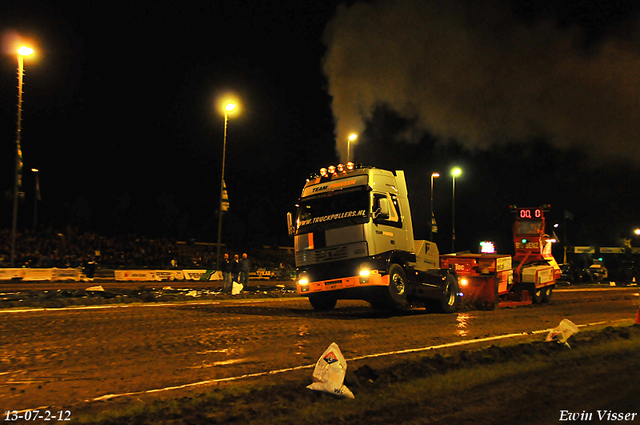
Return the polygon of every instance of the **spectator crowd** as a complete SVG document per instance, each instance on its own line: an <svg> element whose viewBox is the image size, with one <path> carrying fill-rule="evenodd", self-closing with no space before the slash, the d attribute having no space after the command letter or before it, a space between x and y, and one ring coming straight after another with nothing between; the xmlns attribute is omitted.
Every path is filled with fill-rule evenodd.
<svg viewBox="0 0 640 425"><path fill-rule="evenodd" d="M109 237L87 232L80 232L70 227L61 232L49 229L36 232L27 231L16 233L16 241L14 266L20 268L69 268L85 267L89 264L97 264L98 267L108 269L126 269L149 268L161 269L182 268L197 268L216 269L216 249L214 244L207 244L178 242L169 238L148 238L135 235L129 235L117 237ZM255 251L259 258L254 257L251 261L251 268L290 269L290 262L282 259L280 255L270 255L267 251ZM0 228L0 267L10 267L11 249L11 231Z"/></svg>
<svg viewBox="0 0 640 425"><path fill-rule="evenodd" d="M33 233L28 231L16 234L15 261L15 267L38 267L47 268L56 267L60 268L85 266L88 262L96 262L104 267L115 268L153 267L162 268L167 268L178 265L179 252L176 242L169 239L151 239L133 236L119 237L106 237L91 233L80 233L69 227L64 232L44 231ZM9 267L11 251L11 234L9 230L0 230L0 267Z"/></svg>

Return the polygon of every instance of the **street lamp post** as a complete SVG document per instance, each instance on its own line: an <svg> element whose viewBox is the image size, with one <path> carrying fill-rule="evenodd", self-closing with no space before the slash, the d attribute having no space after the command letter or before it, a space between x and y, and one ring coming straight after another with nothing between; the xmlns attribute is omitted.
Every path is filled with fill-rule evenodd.
<svg viewBox="0 0 640 425"><path fill-rule="evenodd" d="M223 147L222 166L220 190L219 217L218 224L217 247L216 262L217 260L216 266L219 270L220 266L221 255L220 257L221 247L222 216L223 212L224 192L225 188L224 181L225 170L226 148L228 113L234 110L237 106L233 103L230 102L225 105L224 110L224 128Z"/></svg>
<svg viewBox="0 0 640 425"><path fill-rule="evenodd" d="M462 171L457 167L451 170L452 180L452 249L451 247L452 252L455 252L455 181L456 177L460 175Z"/></svg>
<svg viewBox="0 0 640 425"><path fill-rule="evenodd" d="M431 197L430 208L431 215L430 220L431 220L430 229L430 241L433 241L433 232L435 224L434 205L434 178L438 178L440 176L437 172L431 174L431 189L430 193Z"/></svg>
<svg viewBox="0 0 640 425"><path fill-rule="evenodd" d="M15 267L15 252L16 236L18 209L18 199L20 195L21 181L22 165L21 134L23 82L24 67L23 58L33 53L33 49L23 46L17 50L18 68L18 103L17 120L16 143L16 153L15 174L13 204L13 213L11 237L11 242L10 263L11 267Z"/></svg>
<svg viewBox="0 0 640 425"><path fill-rule="evenodd" d="M347 157L347 161L350 161L350 146L351 142L353 142L357 139L358 135L354 133L353 133L348 136L348 142Z"/></svg>
<svg viewBox="0 0 640 425"><path fill-rule="evenodd" d="M34 202L33 225L33 231L35 232L37 224L37 209L38 203L40 200L40 193L39 174L39 170L35 168L30 169L35 175L35 187Z"/></svg>

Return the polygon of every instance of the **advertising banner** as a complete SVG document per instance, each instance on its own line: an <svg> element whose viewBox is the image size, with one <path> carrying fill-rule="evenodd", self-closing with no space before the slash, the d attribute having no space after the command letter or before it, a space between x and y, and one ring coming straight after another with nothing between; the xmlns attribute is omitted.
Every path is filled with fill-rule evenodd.
<svg viewBox="0 0 640 425"><path fill-rule="evenodd" d="M574 249L574 253L595 253L595 247L589 246L575 246Z"/></svg>
<svg viewBox="0 0 640 425"><path fill-rule="evenodd" d="M158 280L183 280L185 279L184 272L181 270L156 270L155 273Z"/></svg>
<svg viewBox="0 0 640 425"><path fill-rule="evenodd" d="M53 269L24 269L25 271L23 278L24 281L42 281L49 280L49 281L53 279Z"/></svg>
<svg viewBox="0 0 640 425"><path fill-rule="evenodd" d="M203 281L216 280L222 280L222 272L218 271L201 269L193 269L191 270L183 270L185 279L190 280L199 280Z"/></svg>
<svg viewBox="0 0 640 425"><path fill-rule="evenodd" d="M68 280L79 281L80 279L80 270L73 268L67 268L63 269L53 268L52 271L52 279L56 281L64 280Z"/></svg>
<svg viewBox="0 0 640 425"><path fill-rule="evenodd" d="M275 272L271 270L263 269L265 268L261 268L251 272L249 274L250 279L262 279L266 280L270 279L275 276Z"/></svg>
<svg viewBox="0 0 640 425"><path fill-rule="evenodd" d="M116 281L160 281L167 280L171 281L178 280L200 280L205 281L222 280L222 272L211 270L202 269L200 270L113 270ZM0 281L18 280L29 281L79 281L85 277L80 269L72 268L0 268ZM258 278L269 279L272 273L265 270L259 270L257 274L251 274Z"/></svg>
<svg viewBox="0 0 640 425"><path fill-rule="evenodd" d="M114 270L116 280L121 281L152 281L159 280L156 275L156 272L152 270Z"/></svg>
<svg viewBox="0 0 640 425"><path fill-rule="evenodd" d="M626 252L624 247L600 247L599 252L602 254L608 253L619 254L623 254Z"/></svg>
<svg viewBox="0 0 640 425"><path fill-rule="evenodd" d="M0 270L0 280L4 280L21 279L24 277L24 273L26 269L20 268L3 268L1 269Z"/></svg>

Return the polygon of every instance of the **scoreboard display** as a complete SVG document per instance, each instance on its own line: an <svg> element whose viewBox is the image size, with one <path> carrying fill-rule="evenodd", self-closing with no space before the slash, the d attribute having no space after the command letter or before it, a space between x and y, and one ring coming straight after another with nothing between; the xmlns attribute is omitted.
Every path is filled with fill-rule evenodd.
<svg viewBox="0 0 640 425"><path fill-rule="evenodd" d="M517 210L516 214L518 219L542 219L544 215L543 214L543 209L541 208L522 208Z"/></svg>
<svg viewBox="0 0 640 425"><path fill-rule="evenodd" d="M510 205L510 210L516 214L516 220L544 220L544 213L549 211L551 206L550 204L546 204L539 207L532 208L528 208L519 207L515 205Z"/></svg>

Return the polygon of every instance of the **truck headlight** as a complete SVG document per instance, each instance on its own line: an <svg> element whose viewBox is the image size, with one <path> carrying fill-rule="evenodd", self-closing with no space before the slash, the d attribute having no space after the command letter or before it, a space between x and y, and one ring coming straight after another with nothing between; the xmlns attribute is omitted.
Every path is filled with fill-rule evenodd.
<svg viewBox="0 0 640 425"><path fill-rule="evenodd" d="M372 271L368 268L361 268L359 272L359 283L361 284L365 284L369 283L369 279L371 272Z"/></svg>
<svg viewBox="0 0 640 425"><path fill-rule="evenodd" d="M309 280L308 277L304 276L306 277L301 277L298 281L298 285L304 286L309 284Z"/></svg>

